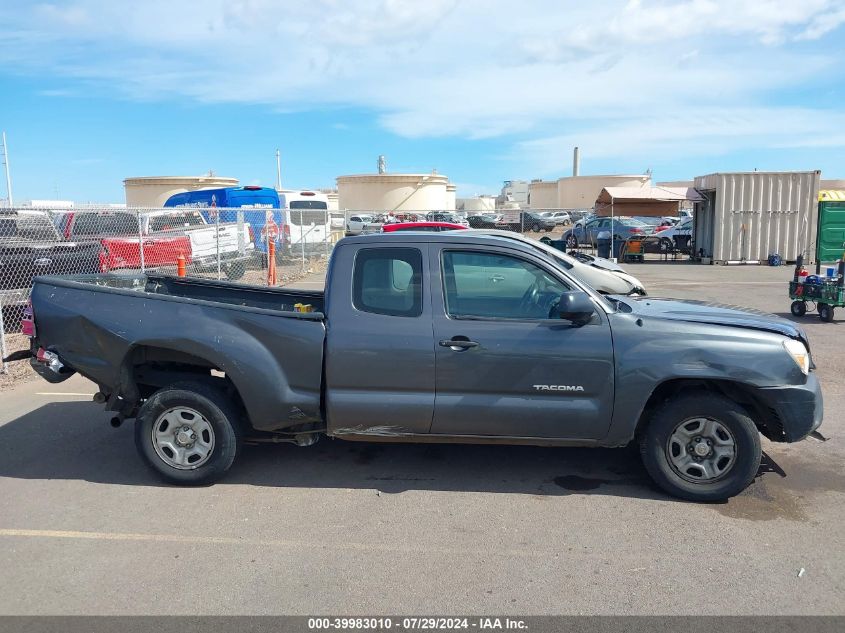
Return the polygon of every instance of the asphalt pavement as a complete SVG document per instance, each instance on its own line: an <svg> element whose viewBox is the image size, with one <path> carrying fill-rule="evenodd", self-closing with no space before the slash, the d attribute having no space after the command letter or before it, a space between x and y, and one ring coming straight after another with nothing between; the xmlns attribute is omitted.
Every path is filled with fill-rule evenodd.
<svg viewBox="0 0 845 633"><path fill-rule="evenodd" d="M201 489L161 485L136 455L130 423L113 430L102 407L91 402L94 386L79 376L57 385L33 380L0 395L0 613L9 614L496 614L845 614L845 464L844 311L833 324L804 317L826 399L825 442L809 440L791 446L764 442L765 460L755 483L742 495L721 504L693 504L668 498L650 483L634 450L371 444L324 440L312 447L248 445L224 482ZM653 294L745 305L790 317L786 285L792 269L756 267L703 267L677 263L629 266Z"/></svg>

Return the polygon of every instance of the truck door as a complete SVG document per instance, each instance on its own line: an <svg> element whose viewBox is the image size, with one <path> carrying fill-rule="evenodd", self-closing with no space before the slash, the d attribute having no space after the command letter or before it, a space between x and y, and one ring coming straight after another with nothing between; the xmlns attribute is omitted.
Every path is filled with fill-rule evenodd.
<svg viewBox="0 0 845 633"><path fill-rule="evenodd" d="M325 381L328 430L330 434L384 436L427 433L431 425L434 406L434 353L427 265L427 251L416 245L403 242L395 247L382 245L337 247L330 268L327 304L328 313Z"/></svg>
<svg viewBox="0 0 845 633"><path fill-rule="evenodd" d="M614 391L614 366L611 334L606 314L597 306L592 321L579 327L565 320L547 318L560 295L575 288L562 273L542 260L507 249L475 248L463 245L454 249L432 244L430 258L436 366L436 399L431 434L545 438L596 439L605 436L611 419Z"/></svg>

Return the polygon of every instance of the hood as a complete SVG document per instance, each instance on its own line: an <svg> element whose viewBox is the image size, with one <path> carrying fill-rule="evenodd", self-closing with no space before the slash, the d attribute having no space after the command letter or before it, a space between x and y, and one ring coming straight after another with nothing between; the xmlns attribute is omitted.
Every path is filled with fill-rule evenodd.
<svg viewBox="0 0 845 633"><path fill-rule="evenodd" d="M665 319L755 329L774 333L801 340L808 346L806 334L801 327L791 321L757 310L722 304L700 301L648 298L633 300L627 298L625 302L632 306L634 314Z"/></svg>

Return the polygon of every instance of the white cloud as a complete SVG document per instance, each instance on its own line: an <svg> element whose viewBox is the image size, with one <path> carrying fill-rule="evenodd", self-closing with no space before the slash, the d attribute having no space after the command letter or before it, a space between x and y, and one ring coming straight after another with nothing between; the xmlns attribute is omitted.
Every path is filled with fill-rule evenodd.
<svg viewBox="0 0 845 633"><path fill-rule="evenodd" d="M591 152L677 151L673 144L695 145L695 151L717 152L741 142L758 145L785 134L795 142L811 142L798 130L820 131L821 126L839 121L831 113L813 111L810 99L788 109L770 104L781 94L796 95L827 75L842 79L842 67L833 47L813 46L845 22L845 0L638 0L591 3L506 2L499 0L374 0L361 4L338 0L155 0L121 3L110 0L75 0L0 11L0 63L4 72L35 73L65 82L70 79L132 99L259 103L281 112L339 105L370 109L386 129L406 137L455 135L468 138L504 136L523 150L543 151L580 138Z"/></svg>
<svg viewBox="0 0 845 633"><path fill-rule="evenodd" d="M549 164L562 164L573 146L588 147L591 158L599 159L620 156L640 158L645 165L651 156L673 156L687 158L693 156L717 156L750 147L777 150L801 147L845 147L845 112L838 110L815 110L803 108L735 108L692 110L681 113L601 122L602 126L594 126L571 133L519 143L516 151L526 156L540 169Z"/></svg>

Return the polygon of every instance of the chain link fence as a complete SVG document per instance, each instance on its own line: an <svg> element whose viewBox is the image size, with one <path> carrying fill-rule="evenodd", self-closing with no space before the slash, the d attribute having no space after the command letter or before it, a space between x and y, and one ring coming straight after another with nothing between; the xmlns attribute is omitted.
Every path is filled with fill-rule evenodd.
<svg viewBox="0 0 845 633"><path fill-rule="evenodd" d="M383 225L413 222L450 222L472 228L497 228L527 233L552 234L581 219L588 210L569 210L409 211L381 212L362 210L219 208L129 208L109 206L94 206L66 209L0 208L0 359L29 344L19 331L21 315L28 300L33 278L42 275L72 275L95 274L134 275L148 273L193 276L257 285L286 285L325 265L336 243L345 236L381 232Z"/></svg>
<svg viewBox="0 0 845 633"><path fill-rule="evenodd" d="M296 281L325 262L342 231L334 231L328 210L294 210L231 208L155 208L77 207L70 209L0 208L0 359L28 344L19 332L20 318L29 298L33 278L43 275L72 275L95 274L133 275L148 273L194 276L259 285L283 285ZM3 374L8 369L4 362L0 370Z"/></svg>

